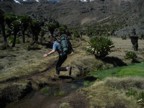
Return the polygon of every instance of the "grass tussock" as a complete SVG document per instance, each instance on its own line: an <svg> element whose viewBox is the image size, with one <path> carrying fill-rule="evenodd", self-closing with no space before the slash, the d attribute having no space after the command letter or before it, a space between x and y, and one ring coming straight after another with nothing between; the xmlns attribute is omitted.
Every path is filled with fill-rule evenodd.
<svg viewBox="0 0 144 108"><path fill-rule="evenodd" d="M95 82L92 86L82 89L83 93L87 95L89 102L90 108L140 108L140 106L141 105L137 104L137 100L133 97L128 97L125 92L126 91L121 91L117 89L115 89L112 87L106 85L106 81L101 81L99 82Z"/></svg>
<svg viewBox="0 0 144 108"><path fill-rule="evenodd" d="M110 78L106 78L105 83L106 85L114 88L121 89L126 89L126 90L130 88L133 88L142 89L140 90L144 89L144 81L143 77L130 77L118 78L114 77L112 78L111 76Z"/></svg>

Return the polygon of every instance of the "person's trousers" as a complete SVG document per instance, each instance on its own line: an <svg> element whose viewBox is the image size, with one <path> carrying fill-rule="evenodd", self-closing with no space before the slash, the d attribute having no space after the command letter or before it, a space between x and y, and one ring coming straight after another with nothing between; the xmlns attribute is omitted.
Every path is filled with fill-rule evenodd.
<svg viewBox="0 0 144 108"><path fill-rule="evenodd" d="M58 74L59 76L60 72L61 71L67 71L66 67L61 67L61 66L67 58L67 57L66 53L65 55L59 55L59 58L56 65L56 74Z"/></svg>

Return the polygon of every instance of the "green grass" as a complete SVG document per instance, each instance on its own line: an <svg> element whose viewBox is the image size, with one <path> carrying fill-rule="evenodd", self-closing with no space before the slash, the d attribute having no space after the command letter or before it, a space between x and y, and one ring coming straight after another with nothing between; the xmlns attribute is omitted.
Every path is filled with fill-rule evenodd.
<svg viewBox="0 0 144 108"><path fill-rule="evenodd" d="M111 68L113 69L102 70L91 72L90 75L97 77L100 79L103 79L107 77L117 77L132 76L137 76L144 77L144 62L142 63L134 64L127 66L121 67Z"/></svg>

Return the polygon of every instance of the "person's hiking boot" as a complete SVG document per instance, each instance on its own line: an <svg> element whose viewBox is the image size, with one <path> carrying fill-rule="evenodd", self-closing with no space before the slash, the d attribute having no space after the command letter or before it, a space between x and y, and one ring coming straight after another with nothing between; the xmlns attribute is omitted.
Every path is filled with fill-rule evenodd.
<svg viewBox="0 0 144 108"><path fill-rule="evenodd" d="M72 67L71 66L68 68L69 74L70 77L72 72Z"/></svg>

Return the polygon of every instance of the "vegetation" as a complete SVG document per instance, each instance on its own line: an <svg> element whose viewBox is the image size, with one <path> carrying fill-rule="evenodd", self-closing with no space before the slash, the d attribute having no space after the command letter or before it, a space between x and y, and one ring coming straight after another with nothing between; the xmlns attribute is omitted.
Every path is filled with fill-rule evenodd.
<svg viewBox="0 0 144 108"><path fill-rule="evenodd" d="M144 80L143 81L144 73L144 63L137 63L139 64L134 64L129 66L113 68L111 69L95 71L90 73L90 75L91 75L99 79L101 79L95 82L89 87L87 87L81 90L87 95L87 96L89 100L89 103L91 107L113 107L120 108L118 107L133 108L140 108L144 107L144 90L143 86Z"/></svg>
<svg viewBox="0 0 144 108"><path fill-rule="evenodd" d="M50 31L52 37L54 34L54 32L56 28L59 28L59 23L56 21L52 19L50 19L50 20L47 26L48 26L48 30Z"/></svg>
<svg viewBox="0 0 144 108"><path fill-rule="evenodd" d="M113 42L109 39L105 37L93 37L95 38L91 38L90 43L90 48L87 49L87 51L94 55L95 55L96 58L102 58L106 56L107 54L108 56L108 54L111 50L112 47L114 47L113 44Z"/></svg>
<svg viewBox="0 0 144 108"><path fill-rule="evenodd" d="M144 70L143 72L144 68L144 63L137 63L139 64L134 64L129 66L121 67L111 68L113 69L101 70L92 72L91 75L92 75L99 78L99 79L103 79L107 77L121 77L130 76L137 77L135 76L144 77Z"/></svg>
<svg viewBox="0 0 144 108"><path fill-rule="evenodd" d="M43 20L45 19L39 19L33 18L27 15L18 16L18 15L13 14L9 13L5 13L2 11L0 11L1 13L1 20L0 18L1 25L0 23L3 33L3 43L8 46L15 47L17 43L17 40L21 40L22 37L22 41L19 41L19 44L24 43L29 43L30 45L39 44L44 45L43 41L46 41L44 37L44 35L47 33L45 32L49 32L51 36L54 36L57 31L57 33L58 35L58 32L65 33L69 33L70 35L68 36L72 36L71 35L66 25L60 25L59 22L53 19ZM9 41L6 41L10 39L10 43L7 42Z"/></svg>
<svg viewBox="0 0 144 108"><path fill-rule="evenodd" d="M87 25L84 27L88 28L86 29L86 33L89 37L94 36L103 36L104 35L111 36L116 35L114 33L115 31L120 29L124 27L125 25L123 24L126 24L122 21L118 21L113 18L112 19L108 19L100 22L99 23L95 23L88 26Z"/></svg>
<svg viewBox="0 0 144 108"><path fill-rule="evenodd" d="M1 72L0 78L0 82L14 81L15 83L19 83L19 80L28 80L31 78L30 80L33 84L33 86L38 86L37 89L42 88L40 92L48 96L57 96L62 97L66 95L65 91L60 91L56 86L62 86L57 83L53 86L57 88L52 89L48 87L43 88L46 85L51 85L56 82L49 82L50 80L51 72L49 75L49 71L54 72L55 58L55 54L54 56L44 60L42 58L42 54L47 51L42 45L49 47L47 42L49 38L49 35L44 35L48 32L51 36L55 36L60 34L58 33L67 33L69 37L73 34L74 38L81 38L80 49L76 49L76 57L70 57L75 60L74 63L68 62L74 65L74 71L75 77L79 76L86 81L84 83L85 88L80 89L75 92L79 93L80 92L87 97L83 99L88 99L85 103L89 105L90 108L127 108L140 108L140 104L143 108L144 102L143 80L144 74L144 63L134 64L129 66L112 68L113 69L107 69L114 66L104 61L104 59L111 51L114 46L113 42L108 37L114 34L115 30L117 30L125 26L125 21L118 21L111 19L100 21L95 24L91 26L85 26L86 30L82 32L89 36L90 40L88 40L89 47L87 49L88 52L94 56L90 56L86 54L82 51L87 45L86 41L83 43L81 32L81 27L76 27L69 30L68 25L62 25L57 21L53 19L48 19L47 23L44 19L38 19L25 15L19 16L12 14L7 14L0 10L0 26L2 30L3 42L6 49L9 46L13 48L5 50L5 54L0 52L0 59L7 59L8 65L3 64L3 61L0 62L0 70L7 69L7 71ZM0 95L0 100L3 99L7 101L8 103L17 100L21 97L21 92L18 85L6 87L2 92L2 98ZM61 101L60 108L69 107L74 107L80 104L85 104L81 101L80 97L76 98L71 96L72 101ZM131 59L132 61L136 61L137 56L135 52L128 51L125 56L126 59ZM93 80L99 79L91 84L88 80ZM75 105L70 105L78 100L79 98L79 103L75 103ZM12 54L13 50L14 51L20 54ZM20 49L18 48L25 49L21 51L16 51ZM80 42L76 42L72 44L76 44ZM32 51L30 50L38 50L36 51ZM22 62L18 62L19 59ZM8 70L7 67L11 67ZM126 37L121 37L124 39ZM25 54L27 56L22 56ZM86 76L88 75L93 77ZM95 55L96 59L94 59ZM23 76L27 76L23 78ZM106 69L108 70L102 70Z"/></svg>
<svg viewBox="0 0 144 108"><path fill-rule="evenodd" d="M135 62L137 57L136 53L131 51L127 52L126 53L125 58L127 59L131 59L133 63L134 62Z"/></svg>
<svg viewBox="0 0 144 108"><path fill-rule="evenodd" d="M4 11L0 9L0 27L2 32L3 40L4 49L5 48L8 46L6 34L5 36L5 30L4 17Z"/></svg>
<svg viewBox="0 0 144 108"><path fill-rule="evenodd" d="M106 107L115 108L142 108L143 106L143 101L144 103L143 96L143 84L144 80L141 78L128 78L130 77L124 78L113 78L109 77L111 78L107 78L104 80L95 82L92 86L85 88L84 87L81 91L88 97L89 106L92 107L97 107L102 108L100 107L108 108Z"/></svg>

